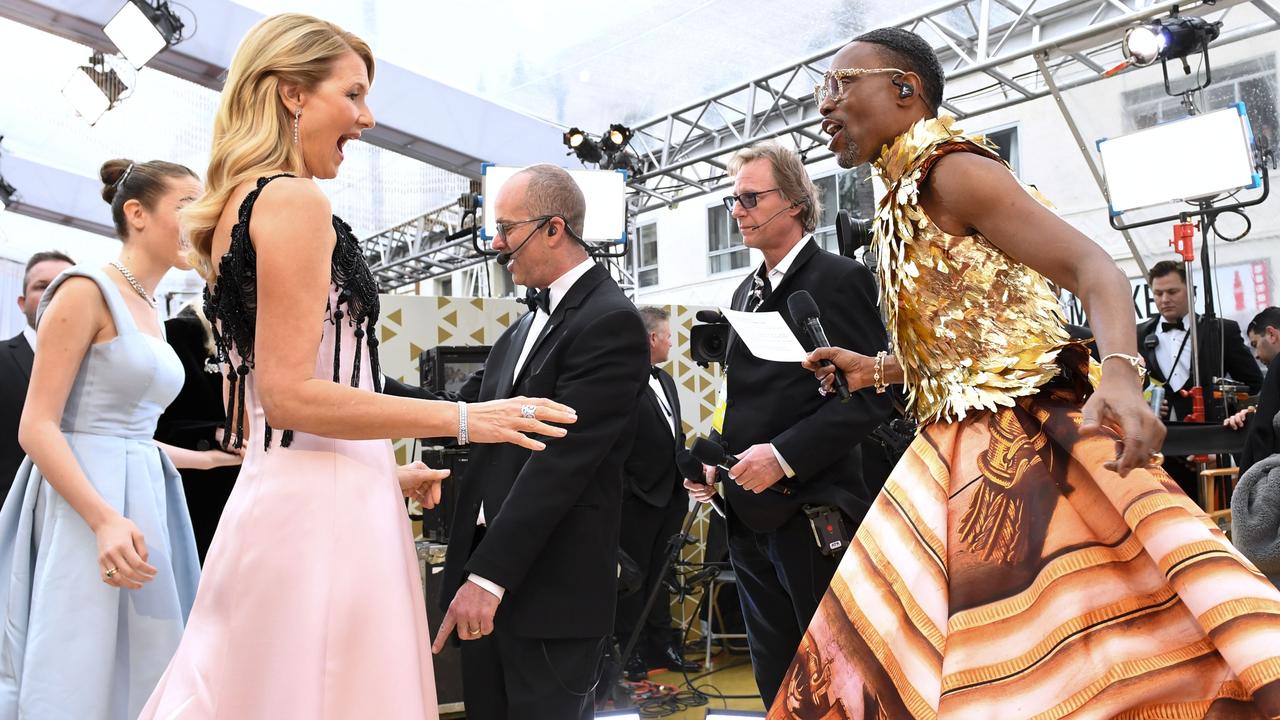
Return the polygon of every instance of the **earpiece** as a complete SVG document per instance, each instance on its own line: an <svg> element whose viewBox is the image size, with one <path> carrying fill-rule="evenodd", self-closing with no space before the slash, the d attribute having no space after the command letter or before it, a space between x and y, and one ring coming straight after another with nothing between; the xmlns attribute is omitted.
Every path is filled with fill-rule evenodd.
<svg viewBox="0 0 1280 720"><path fill-rule="evenodd" d="M906 83L902 83L900 87L899 98L908 98L914 95L914 89L912 85Z"/></svg>
<svg viewBox="0 0 1280 720"><path fill-rule="evenodd" d="M548 238L556 235L557 231L555 225L549 225L547 232Z"/></svg>

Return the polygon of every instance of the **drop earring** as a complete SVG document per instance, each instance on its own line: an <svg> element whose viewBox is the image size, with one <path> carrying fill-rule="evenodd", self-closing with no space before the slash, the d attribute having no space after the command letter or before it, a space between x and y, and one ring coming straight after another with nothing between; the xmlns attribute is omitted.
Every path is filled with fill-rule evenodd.
<svg viewBox="0 0 1280 720"><path fill-rule="evenodd" d="M293 141L295 145L299 143L299 125L301 113L301 109L297 109L294 114L293 129Z"/></svg>

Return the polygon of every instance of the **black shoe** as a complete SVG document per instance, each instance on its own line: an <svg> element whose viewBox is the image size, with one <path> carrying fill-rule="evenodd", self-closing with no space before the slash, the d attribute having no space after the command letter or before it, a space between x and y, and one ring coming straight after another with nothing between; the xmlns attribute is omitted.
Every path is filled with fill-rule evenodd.
<svg viewBox="0 0 1280 720"><path fill-rule="evenodd" d="M624 667L623 674L626 680L634 682L639 682L647 679L649 669L647 664L638 652L633 652Z"/></svg>
<svg viewBox="0 0 1280 720"><path fill-rule="evenodd" d="M661 653L661 661L666 669L675 672L694 672L701 669L700 663L686 659L675 645L668 645Z"/></svg>

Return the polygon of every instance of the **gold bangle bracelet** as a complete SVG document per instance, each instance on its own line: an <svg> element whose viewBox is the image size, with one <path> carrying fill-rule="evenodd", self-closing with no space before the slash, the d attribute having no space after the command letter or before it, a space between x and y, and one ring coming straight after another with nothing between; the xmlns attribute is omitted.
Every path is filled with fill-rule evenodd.
<svg viewBox="0 0 1280 720"><path fill-rule="evenodd" d="M877 394L884 394L888 386L884 383L884 371L883 373L884 363L887 356L887 351L881 351L877 353L874 365L873 380L874 389Z"/></svg>

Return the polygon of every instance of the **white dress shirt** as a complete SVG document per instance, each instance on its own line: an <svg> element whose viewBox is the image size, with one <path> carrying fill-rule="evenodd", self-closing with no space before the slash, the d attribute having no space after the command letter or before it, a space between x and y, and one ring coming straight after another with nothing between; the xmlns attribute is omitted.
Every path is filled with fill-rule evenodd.
<svg viewBox="0 0 1280 720"><path fill-rule="evenodd" d="M1194 321L1193 316L1189 314L1183 318L1183 323L1187 330L1170 329L1166 331L1160 327L1165 321L1162 317L1158 319L1155 329L1157 340L1155 355L1161 371L1168 380L1167 386L1171 392L1182 389L1191 377L1191 358L1192 352L1188 336L1189 323Z"/></svg>
<svg viewBox="0 0 1280 720"><path fill-rule="evenodd" d="M549 305L550 313L545 313L539 308L535 309L533 318L513 372L513 378L518 376L532 349L534 344L557 307L575 283L595 265L595 260L588 258L562 275L549 285ZM501 601L506 589L489 580L471 573L467 579L496 596ZM483 502L477 520L477 525L485 525L486 521Z"/></svg>
<svg viewBox="0 0 1280 720"><path fill-rule="evenodd" d="M22 333L34 353L36 348L37 336L36 330L29 325L23 325Z"/></svg>
<svg viewBox="0 0 1280 720"><path fill-rule="evenodd" d="M813 235L806 235L791 248L781 261L768 271L766 276L769 282L771 292L776 289L801 251L811 239ZM782 456L776 447L770 444L771 449L777 461L783 470L786 478L794 478L796 473Z"/></svg>
<svg viewBox="0 0 1280 720"><path fill-rule="evenodd" d="M666 397L665 390L658 377L651 374L649 381L649 387L653 391L664 414L667 420L667 424L672 433L673 437L678 437L676 426L678 419L674 417L671 406Z"/></svg>

